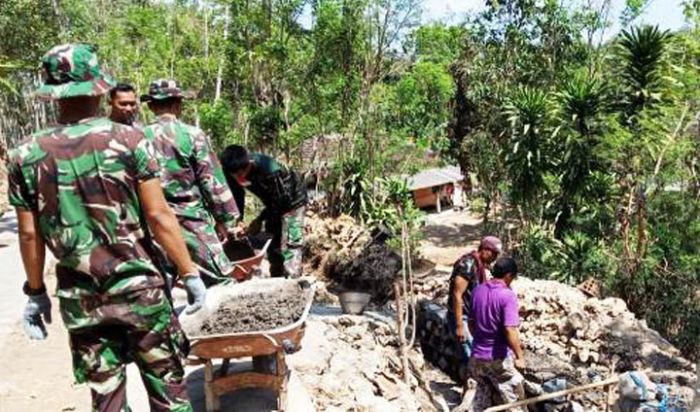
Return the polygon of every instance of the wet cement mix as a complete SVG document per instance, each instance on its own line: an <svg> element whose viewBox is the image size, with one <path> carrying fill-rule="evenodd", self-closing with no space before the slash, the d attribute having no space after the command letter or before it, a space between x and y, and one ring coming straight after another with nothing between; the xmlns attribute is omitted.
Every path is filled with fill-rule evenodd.
<svg viewBox="0 0 700 412"><path fill-rule="evenodd" d="M206 335L226 334L265 331L290 325L299 320L303 314L307 303L308 291L302 288L297 284L291 283L269 291L256 292L240 296L232 296L231 300L222 303L217 309L201 326L201 334Z"/></svg>

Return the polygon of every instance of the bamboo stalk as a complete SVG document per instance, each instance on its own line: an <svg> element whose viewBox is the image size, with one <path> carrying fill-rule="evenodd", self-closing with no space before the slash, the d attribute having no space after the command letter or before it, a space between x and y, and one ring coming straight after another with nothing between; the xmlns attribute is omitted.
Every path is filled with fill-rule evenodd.
<svg viewBox="0 0 700 412"><path fill-rule="evenodd" d="M493 412L506 411L521 406L556 398L574 393L585 391L615 384L619 381L619 377L614 377L603 381L592 383L571 388L538 396L536 397L523 400L513 403L492 407L485 410L484 412Z"/></svg>

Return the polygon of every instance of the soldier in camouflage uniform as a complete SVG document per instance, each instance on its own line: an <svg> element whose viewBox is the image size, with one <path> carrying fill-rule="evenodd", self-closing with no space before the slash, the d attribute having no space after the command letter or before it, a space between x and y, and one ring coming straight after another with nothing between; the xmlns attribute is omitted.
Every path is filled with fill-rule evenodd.
<svg viewBox="0 0 700 412"><path fill-rule="evenodd" d="M153 235L173 259L193 305L186 309L191 312L203 305L205 288L186 252L176 219L168 207L160 188L159 169L152 145L138 129L96 117L101 97L115 83L101 72L94 47L86 44L69 44L54 47L42 58L47 82L35 93L38 97L57 101L59 114L58 125L38 132L20 142L10 155L10 201L17 209L21 253L27 274L24 291L29 297L23 316L24 330L31 339L46 338L45 321L50 323L51 305L43 280L45 246L57 259L57 295L63 320L69 333L75 379L90 386L94 411L129 411L126 401L126 363L133 359L139 367L153 411L192 411L187 396L182 359L187 343L163 289L164 280L152 261L153 245L145 224L152 229Z"/></svg>
<svg viewBox="0 0 700 412"><path fill-rule="evenodd" d="M235 236L236 224L239 214L233 197L226 183L221 167L208 137L199 129L178 120L184 95L174 80L159 79L151 83L148 94L140 96L142 101L148 102L149 107L158 117L156 122L146 127L144 131L147 138L154 143L163 174L162 183L165 196L181 225L182 233L192 258L199 268L207 286L230 280L230 274L235 268L224 252L221 241Z"/></svg>

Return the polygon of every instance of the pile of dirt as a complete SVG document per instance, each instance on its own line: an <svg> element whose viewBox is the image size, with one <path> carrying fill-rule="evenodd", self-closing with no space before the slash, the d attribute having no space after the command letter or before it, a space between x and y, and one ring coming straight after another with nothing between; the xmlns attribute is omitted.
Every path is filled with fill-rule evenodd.
<svg viewBox="0 0 700 412"><path fill-rule="evenodd" d="M305 272L323 276L327 273L329 267L336 264L349 262L359 254L370 240L370 233L362 227L351 216L343 215L336 218L321 218L318 214L308 213L305 222Z"/></svg>
<svg viewBox="0 0 700 412"><path fill-rule="evenodd" d="M392 284L401 268L401 258L383 243L387 235L383 232L379 232L373 237L369 231L362 227L350 216L342 215L336 218L321 218L315 214L307 214L306 225L305 273L310 273L320 279L326 278L332 281L331 288L364 292L372 294L372 302L380 305L386 303L392 294Z"/></svg>
<svg viewBox="0 0 700 412"><path fill-rule="evenodd" d="M519 299L521 322L519 330L525 349L527 367L523 374L532 383L541 384L554 378L564 378L569 386L591 383L627 371L636 370L645 371L654 382L669 385L674 392L687 400L692 399L692 386L696 379L693 364L682 356L677 349L629 311L624 302L616 298L600 299L589 297L577 289L554 281L534 280L520 277L513 285ZM458 353L451 335L444 324L446 317L444 310L449 276L443 273L419 286L419 292L442 306L422 305L432 313L420 314L419 336L426 337L422 343L430 361L454 377L456 370L451 365ZM588 411L603 410L606 396L601 390L574 396Z"/></svg>
<svg viewBox="0 0 700 412"><path fill-rule="evenodd" d="M346 263L338 263L329 268L329 277L344 289L369 293L372 297L372 301L380 306L386 303L392 295L393 282L401 270L402 264L401 257L384 244L370 244L352 260Z"/></svg>
<svg viewBox="0 0 700 412"><path fill-rule="evenodd" d="M309 298L310 288L304 281L281 279L256 279L247 282L218 286L209 289L206 305L203 309L191 315L181 315L180 320L186 333L190 336L200 336L265 331L290 325L297 321L302 317Z"/></svg>

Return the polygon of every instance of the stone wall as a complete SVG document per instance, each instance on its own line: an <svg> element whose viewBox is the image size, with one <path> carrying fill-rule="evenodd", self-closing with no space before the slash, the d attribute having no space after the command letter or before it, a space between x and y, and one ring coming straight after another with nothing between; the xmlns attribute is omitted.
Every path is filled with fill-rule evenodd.
<svg viewBox="0 0 700 412"><path fill-rule="evenodd" d="M447 322L447 309L443 306L424 299L418 304L417 313L417 336L425 359L457 382L461 384L460 369L461 347L450 332Z"/></svg>

